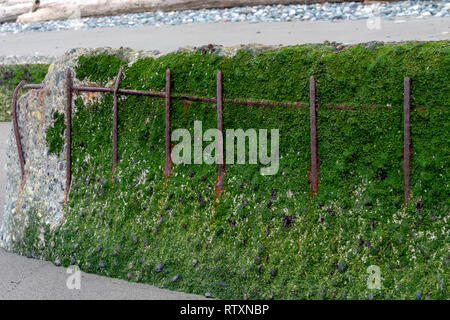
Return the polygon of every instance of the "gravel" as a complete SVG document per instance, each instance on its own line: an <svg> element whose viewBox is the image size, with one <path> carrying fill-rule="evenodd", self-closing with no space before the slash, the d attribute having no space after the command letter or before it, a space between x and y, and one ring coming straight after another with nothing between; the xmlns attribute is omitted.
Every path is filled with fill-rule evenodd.
<svg viewBox="0 0 450 320"><path fill-rule="evenodd" d="M366 19L374 17L379 17L391 20L395 19L400 21L405 17L413 17L422 18L431 16L442 17L450 17L450 0L443 1L403 1L388 3L381 3L365 4L353 2L339 3L330 3L306 5L280 5L244 7L221 9L212 9L190 10L163 12L161 11L130 14L115 16L99 17L39 22L27 24L9 23L0 24L0 36L6 33L37 32L61 30L83 30L102 27L131 27L147 25L154 25L159 26L164 24L173 25L192 23L244 22L254 23L263 22L332 20L351 20Z"/></svg>

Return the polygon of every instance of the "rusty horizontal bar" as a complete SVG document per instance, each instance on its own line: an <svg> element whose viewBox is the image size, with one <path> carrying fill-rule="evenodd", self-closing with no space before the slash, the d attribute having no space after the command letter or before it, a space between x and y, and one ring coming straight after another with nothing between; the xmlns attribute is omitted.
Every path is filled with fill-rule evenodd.
<svg viewBox="0 0 450 320"><path fill-rule="evenodd" d="M224 103L228 103L240 105L250 106L271 107L281 106L286 107L297 107L302 106L301 102L280 102L265 100L259 100L261 101L256 100L244 99L245 100L237 99L224 99Z"/></svg>
<svg viewBox="0 0 450 320"><path fill-rule="evenodd" d="M306 105L298 101L294 102L281 102L266 100L238 99L224 99L223 102L232 104L249 106L268 107L274 107L278 106L287 107L298 107ZM129 95L150 96L148 97L166 98L165 92L147 91L128 89L118 89L117 94ZM217 102L216 97L208 97L192 96L184 94L173 94L169 97L172 99L184 100L196 102L215 103ZM114 93L114 88L87 86L73 86L73 91L78 92L87 92ZM38 89L43 88L43 84L31 84L24 86L24 89Z"/></svg>
<svg viewBox="0 0 450 320"><path fill-rule="evenodd" d="M163 92L145 91L126 89L118 89L116 94L134 95L147 96L164 98L165 97L165 93ZM73 90L77 92L93 92L110 93L114 93L114 89L112 88L99 87L81 86L75 86L74 85Z"/></svg>
<svg viewBox="0 0 450 320"><path fill-rule="evenodd" d="M170 154L171 150L170 139L170 100L174 99L212 103L216 104L217 112L217 127L223 134L223 107L224 103L249 106L273 107L277 106L292 107L307 106L300 102L282 102L266 100L236 99L224 99L223 94L223 75L221 71L217 72L216 97L209 97L191 96L183 94L170 94L170 69L166 74L166 87L164 92L146 91L126 89L119 89L122 72L122 67L117 77L114 88L86 86L74 86L69 69L67 69L67 80L66 84L67 100L66 111L67 141L66 193L70 189L71 175L71 134L72 92L89 92L110 93L114 94L113 154L113 172L117 162L117 140L118 102L117 95L135 95L153 97L165 99L166 111L166 158L164 172L167 177L170 171ZM309 96L311 164L309 175L313 195L317 194L319 185L318 180L319 163L317 143L317 119L316 82L313 75L310 79ZM403 154L404 160L403 164L404 176L404 198L406 204L410 198L410 184L411 130L410 126L411 96L411 78L404 78L404 143ZM21 81L14 91L12 107L13 122L23 181L25 177L25 161L22 148L17 116L17 96L20 89L43 89L45 84L25 84L25 81ZM223 190L224 184L225 164L223 152L223 140L219 149L218 159L223 160L219 164L216 186L219 191ZM340 104L335 109L350 110L357 110L353 107ZM365 108L371 109L385 106L371 105Z"/></svg>
<svg viewBox="0 0 450 320"><path fill-rule="evenodd" d="M224 103L223 94L223 74L221 70L217 71L216 89L217 111L217 129L221 132L221 136L218 140L217 158L218 166L218 175L217 179L216 188L219 196L224 189L225 160L224 153L224 141L223 136L224 136L223 107L223 101Z"/></svg>
<svg viewBox="0 0 450 320"><path fill-rule="evenodd" d="M114 89L110 88L99 87L81 86L74 86L73 89L73 91L80 92L96 92L113 93L114 91Z"/></svg>

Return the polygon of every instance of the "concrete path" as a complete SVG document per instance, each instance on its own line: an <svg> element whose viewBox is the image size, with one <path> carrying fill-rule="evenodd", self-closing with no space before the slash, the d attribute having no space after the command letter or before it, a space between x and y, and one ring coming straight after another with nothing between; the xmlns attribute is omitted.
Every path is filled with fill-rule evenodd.
<svg viewBox="0 0 450 320"><path fill-rule="evenodd" d="M122 280L108 278L91 274L81 273L80 289L68 289L67 285L67 281L71 274L68 274L66 269L62 267L56 267L49 262L27 258L6 252L0 248L0 300L13 299L46 299L50 300L75 299L123 299L138 300L142 299L161 300L169 299L174 300L190 300L207 299L201 296L170 291L143 284L132 283Z"/></svg>
<svg viewBox="0 0 450 320"><path fill-rule="evenodd" d="M245 43L260 43L272 45L282 44L289 45L305 43L319 43L326 40L347 43L357 43L375 40L386 41L419 40L431 40L450 39L450 18L431 17L423 19L405 19L394 21L380 20L379 29L376 22L371 23L366 20L328 22L324 21L264 23L252 24L248 23L188 24L173 26L164 25L160 27L148 26L129 28L124 27L106 28L99 28L88 30L73 30L42 32L32 32L0 35L0 55L14 55L19 56L40 55L48 55L57 56L74 47L129 47L136 50L159 50L163 52L169 52L188 45L198 46L212 43L230 46Z"/></svg>

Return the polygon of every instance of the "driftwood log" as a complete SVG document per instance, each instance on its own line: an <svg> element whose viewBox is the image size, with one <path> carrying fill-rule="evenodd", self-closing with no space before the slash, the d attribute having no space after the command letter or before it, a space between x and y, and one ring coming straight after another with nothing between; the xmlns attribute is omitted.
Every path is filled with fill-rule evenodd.
<svg viewBox="0 0 450 320"><path fill-rule="evenodd" d="M0 23L7 22L13 22L22 14L30 12L32 10L35 0L0 0Z"/></svg>
<svg viewBox="0 0 450 320"><path fill-rule="evenodd" d="M36 5L35 0L0 0L0 23L8 21L16 21L20 23L27 23L50 20L59 20L86 17L117 15L128 13L135 13L161 10L166 11L208 8L221 8L241 6L267 5L278 4L306 4L332 2L362 2L365 0L255 0L41 0Z"/></svg>

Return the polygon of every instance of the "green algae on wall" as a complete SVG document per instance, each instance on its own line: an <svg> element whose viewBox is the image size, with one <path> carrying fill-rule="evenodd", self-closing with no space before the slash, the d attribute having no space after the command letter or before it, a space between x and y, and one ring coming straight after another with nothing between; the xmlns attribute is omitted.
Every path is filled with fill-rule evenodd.
<svg viewBox="0 0 450 320"><path fill-rule="evenodd" d="M255 55L243 49L231 58L199 52L172 53L156 59L144 58L131 65L114 56L81 57L76 72L77 78L105 84L114 78L120 66L125 66L122 88L163 91L165 84L165 69L172 68L172 92L206 96L215 96L217 69L224 72L224 92L226 97L308 102L308 78L313 74L317 80L319 158L320 162L319 193L312 198L308 181L309 159L309 108L259 108L226 104L224 110L224 128L280 129L280 170L275 176L260 176L260 165L227 165L224 191L218 201L214 190L217 168L213 165L175 165L169 179L163 179L164 147L164 100L130 95L120 99L119 126L119 163L115 175L111 174L112 95L104 95L104 99L86 104L78 97L73 118L73 182L63 224L46 240L53 248L42 256L66 265L77 263L85 271L163 286L170 289L203 294L210 291L217 298L282 299L415 299L417 290L423 292L422 298L449 299L449 203L447 198L449 181L449 125L448 108L450 104L450 42L359 45L339 50L329 45L304 45L263 52ZM406 75L412 78L412 197L407 207L403 206L402 147L403 136L402 117L403 79ZM172 129L185 128L192 132L194 120L202 120L203 130L217 127L215 110L208 103L172 101ZM370 289L367 284L368 268L373 265L381 269L381 289ZM47 131L48 144L56 143L61 128L55 126ZM338 105L352 106L351 110L336 109ZM25 251L34 241L24 243Z"/></svg>

